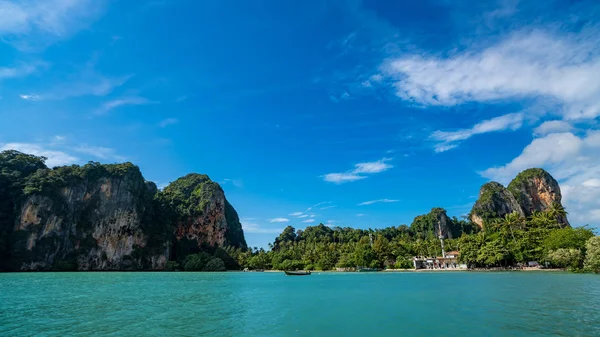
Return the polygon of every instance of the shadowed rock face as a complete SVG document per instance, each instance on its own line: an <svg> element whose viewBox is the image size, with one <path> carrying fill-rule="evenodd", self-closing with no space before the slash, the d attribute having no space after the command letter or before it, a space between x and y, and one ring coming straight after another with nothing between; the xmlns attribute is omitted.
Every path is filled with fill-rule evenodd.
<svg viewBox="0 0 600 337"><path fill-rule="evenodd" d="M480 191L479 198L470 213L470 219L482 228L487 220L504 217L508 213L516 212L525 217L531 216L535 212L549 211L555 203L561 204L562 197L558 183L549 173L542 169L535 168L523 171L512 181L507 188L496 182L491 182L483 185ZM564 226L569 226L566 216L560 216L556 219Z"/></svg>
<svg viewBox="0 0 600 337"><path fill-rule="evenodd" d="M496 182L490 182L483 185L480 190L478 199L473 207L470 217L472 221L482 228L487 220L504 217L508 213L516 212L523 216L524 214L522 209L508 189Z"/></svg>
<svg viewBox="0 0 600 337"><path fill-rule="evenodd" d="M174 250L183 246L190 252L197 252L207 247L232 246L246 248L246 243L237 213L227 200L221 187L204 175L193 174L179 179L160 192L154 183L145 181L137 166L130 163L107 165L92 163L82 166L70 166L48 169L43 163L43 158L7 151L0 153L0 270L162 270L175 255Z"/></svg>
<svg viewBox="0 0 600 337"><path fill-rule="evenodd" d="M142 222L150 204L139 201L152 199L152 191L149 190L137 168L120 177L102 177L91 180L86 179L45 194L29 195L22 203L13 234L13 257L19 270L45 270L58 269L105 270L164 269L169 253L169 242L163 242L153 254L142 256L135 251L147 246L147 236L144 232Z"/></svg>
<svg viewBox="0 0 600 337"><path fill-rule="evenodd" d="M197 252L201 247L214 247L228 245L246 248L246 244L238 215L226 199L223 191L219 185L209 179L207 175L195 174L190 174L175 181L165 188L164 193L166 199L174 206L177 217L175 231L174 253L180 258L188 254Z"/></svg>

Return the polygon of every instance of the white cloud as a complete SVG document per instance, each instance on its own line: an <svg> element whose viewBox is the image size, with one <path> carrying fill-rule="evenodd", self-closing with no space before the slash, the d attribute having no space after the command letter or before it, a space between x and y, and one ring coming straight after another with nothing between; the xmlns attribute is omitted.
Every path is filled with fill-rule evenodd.
<svg viewBox="0 0 600 337"><path fill-rule="evenodd" d="M242 222L242 227L244 232L248 233L265 234L278 234L282 232L284 228L265 228L255 223L246 223Z"/></svg>
<svg viewBox="0 0 600 337"><path fill-rule="evenodd" d="M564 121L558 120L553 120L551 121L547 121L543 123L534 129L534 134L538 136L543 136L552 133L563 132L567 132L572 130L573 128L570 124Z"/></svg>
<svg viewBox="0 0 600 337"><path fill-rule="evenodd" d="M295 213L291 213L288 215L292 216L297 217L303 214L303 212L293 212Z"/></svg>
<svg viewBox="0 0 600 337"><path fill-rule="evenodd" d="M362 202L363 203L357 204L360 206L369 205L377 203L391 203L398 202L401 200L391 199L377 199L379 200L374 200Z"/></svg>
<svg viewBox="0 0 600 337"><path fill-rule="evenodd" d="M45 65L42 63L34 63L30 64L26 64L15 67L0 67L0 79L4 79L24 77L33 73L36 72L41 65ZM1 7L0 10L1 12Z"/></svg>
<svg viewBox="0 0 600 337"><path fill-rule="evenodd" d="M358 174L362 174L362 173L366 174L377 173L382 172L388 170L394 166L386 163L386 162L391 160L391 158L384 158L374 162L368 162L355 164L355 169L352 173Z"/></svg>
<svg viewBox="0 0 600 337"><path fill-rule="evenodd" d="M358 217L362 217L366 215L364 214L360 213L355 215Z"/></svg>
<svg viewBox="0 0 600 337"><path fill-rule="evenodd" d="M0 35L4 40L20 48L28 48L35 43L47 45L54 40L65 38L86 27L99 15L105 1L101 0L34 0L12 1L0 0Z"/></svg>
<svg viewBox="0 0 600 337"><path fill-rule="evenodd" d="M366 176L361 176L356 174L350 173L331 173L324 175L323 178L325 181L334 183L338 184L355 181L367 178Z"/></svg>
<svg viewBox="0 0 600 337"><path fill-rule="evenodd" d="M272 223L282 223L289 222L289 219L285 218L275 218L268 220Z"/></svg>
<svg viewBox="0 0 600 337"><path fill-rule="evenodd" d="M225 178L227 179L223 179L223 183L226 184L230 183L236 187L241 188L243 187L243 183L242 180L236 179L231 179Z"/></svg>
<svg viewBox="0 0 600 337"><path fill-rule="evenodd" d="M126 159L116 154L114 149L105 147L95 146L91 146L86 144L82 144L72 148L73 151L84 154L93 156L94 157L106 160L109 159L114 159L122 161Z"/></svg>
<svg viewBox="0 0 600 337"><path fill-rule="evenodd" d="M321 210L325 210L337 207L338 206L332 205L328 206L326 206L319 209Z"/></svg>
<svg viewBox="0 0 600 337"><path fill-rule="evenodd" d="M158 125L162 128L178 123L178 119L174 118L168 118L163 120L158 124Z"/></svg>
<svg viewBox="0 0 600 337"><path fill-rule="evenodd" d="M77 162L79 160L78 158L61 151L53 150L49 150L37 144L25 143L7 143L5 144L0 144L0 151L10 150L14 150L22 152L27 154L31 154L37 156L42 156L47 158L46 163L47 167L52 167L72 164Z"/></svg>
<svg viewBox="0 0 600 337"><path fill-rule="evenodd" d="M314 219L308 219L301 222L305 223L311 223L315 221Z"/></svg>
<svg viewBox="0 0 600 337"><path fill-rule="evenodd" d="M457 53L446 58L425 54L419 54L394 58L384 64L383 73L392 79L397 95L403 99L426 105L440 105L449 106L472 101L489 102L504 99L534 98L544 102L558 103L561 108L556 112L568 119L594 118L600 114L600 66L600 36L598 27L587 26L575 33L566 34L545 30L521 30L494 44L483 49L475 48Z"/></svg>
<svg viewBox="0 0 600 337"><path fill-rule="evenodd" d="M131 75L115 76L108 76L98 73L95 69L96 58L93 58L81 67L74 70L65 77L54 82L50 88L38 90L40 92L20 95L22 99L34 98L37 100L60 100L73 97L92 96L105 96L111 93L114 89L123 85L132 77Z"/></svg>
<svg viewBox="0 0 600 337"><path fill-rule="evenodd" d="M130 97L126 97L110 101L105 103L101 108L96 111L96 114L101 115L105 114L111 110L122 106L135 105L143 105L152 104L156 102L151 101L146 98L137 96L132 96Z"/></svg>
<svg viewBox="0 0 600 337"><path fill-rule="evenodd" d="M342 173L330 173L322 176L325 181L334 183L338 184L360 180L367 178L364 174L371 174L383 172L388 170L393 167L392 165L385 163L391 160L391 158L384 158L378 161L370 162L366 162L355 164L355 168L350 171Z"/></svg>
<svg viewBox="0 0 600 337"><path fill-rule="evenodd" d="M430 138L440 142L435 145L435 152L443 152L454 148L458 146L458 142L465 140L475 135L492 132L507 130L517 130L522 126L524 117L522 113L511 113L480 122L476 124L471 128L451 132L437 131L431 134Z"/></svg>
<svg viewBox="0 0 600 337"><path fill-rule="evenodd" d="M296 217L299 218L306 218L310 216L307 214L302 214Z"/></svg>
<svg viewBox="0 0 600 337"><path fill-rule="evenodd" d="M35 101L41 100L40 99L41 97L39 95L33 94L20 94L19 97L24 100Z"/></svg>
<svg viewBox="0 0 600 337"><path fill-rule="evenodd" d="M592 130L582 137L569 132L549 134L535 139L524 149L522 153L504 166L491 168L481 172L482 176L507 184L518 172L531 167L541 167L547 170L559 181L563 197L563 202L569 214L570 221L575 225L590 224L597 225L600 221L600 213L595 211L600 209L600 151L600 131Z"/></svg>
<svg viewBox="0 0 600 337"><path fill-rule="evenodd" d="M554 165L562 163L568 159L575 159L574 156L580 152L584 142L584 140L571 133L555 133L544 137L535 139L527 146L524 149L520 155L504 166L491 168L481 172L482 176L496 180L503 183L507 183L520 172L526 169L543 165Z"/></svg>

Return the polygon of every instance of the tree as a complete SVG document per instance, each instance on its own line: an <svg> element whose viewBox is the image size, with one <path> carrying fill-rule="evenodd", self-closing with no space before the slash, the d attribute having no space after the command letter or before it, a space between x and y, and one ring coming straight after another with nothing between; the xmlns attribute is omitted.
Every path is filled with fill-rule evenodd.
<svg viewBox="0 0 600 337"><path fill-rule="evenodd" d="M572 270L579 269L581 264L581 251L577 249L573 249L559 248L548 253L548 259L554 266L562 268L568 268Z"/></svg>
<svg viewBox="0 0 600 337"><path fill-rule="evenodd" d="M589 239L586 244L586 257L584 263L584 267L585 269L596 273L600 272L600 236L596 236Z"/></svg>
<svg viewBox="0 0 600 337"><path fill-rule="evenodd" d="M583 227L579 228L563 228L551 231L548 236L544 241L544 247L549 251L556 250L561 248L570 249L576 249L585 251L586 242L595 235L590 229Z"/></svg>
<svg viewBox="0 0 600 337"><path fill-rule="evenodd" d="M547 211L550 217L558 222L562 222L561 220L566 218L566 217L568 213L565 209L561 203L555 201L555 202L552 203L551 208Z"/></svg>

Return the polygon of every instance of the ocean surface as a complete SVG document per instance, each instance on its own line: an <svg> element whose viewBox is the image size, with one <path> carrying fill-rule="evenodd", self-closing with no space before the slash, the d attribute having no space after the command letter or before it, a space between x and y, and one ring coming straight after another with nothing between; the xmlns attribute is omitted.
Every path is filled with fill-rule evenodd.
<svg viewBox="0 0 600 337"><path fill-rule="evenodd" d="M282 273L246 273L238 272L218 273L83 272L79 273L0 273L0 336L600 336L600 275L533 272L509 272L337 273L315 273L310 276L286 276Z"/></svg>

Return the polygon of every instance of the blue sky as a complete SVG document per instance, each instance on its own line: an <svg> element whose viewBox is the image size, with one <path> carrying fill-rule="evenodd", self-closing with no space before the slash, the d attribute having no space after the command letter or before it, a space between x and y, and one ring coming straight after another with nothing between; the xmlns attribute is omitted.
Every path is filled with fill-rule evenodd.
<svg viewBox="0 0 600 337"><path fill-rule="evenodd" d="M162 186L189 172L205 173L220 183L242 219L249 245L265 247L287 224L299 228L320 223L366 228L410 224L413 217L439 205L458 217L469 212L482 184L492 179L507 184L519 171L531 167L544 167L560 181L571 223L597 225L600 221L600 49L600 5L594 1L299 1L189 1L22 0L0 2L0 149L15 149L48 157L49 166L95 161L110 162L132 161L140 166L146 178Z"/></svg>

